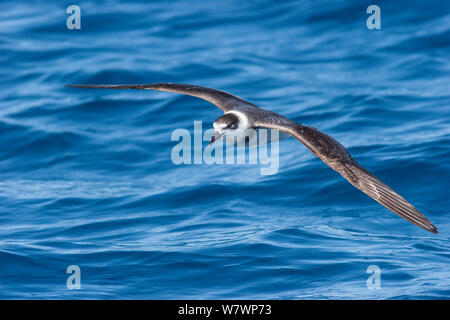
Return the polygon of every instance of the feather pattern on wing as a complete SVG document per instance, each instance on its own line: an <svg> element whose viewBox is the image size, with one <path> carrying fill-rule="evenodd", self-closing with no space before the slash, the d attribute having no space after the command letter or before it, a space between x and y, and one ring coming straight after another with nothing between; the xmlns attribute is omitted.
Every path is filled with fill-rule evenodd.
<svg viewBox="0 0 450 320"><path fill-rule="evenodd" d="M272 128L288 133L304 144L318 157L329 166L343 176L347 181L385 207L408 221L424 229L433 233L438 233L437 229L427 218L405 199L367 170L360 166L340 143L328 135L315 128L309 126L301 125L282 116L272 113L260 118L256 123L258 126Z"/></svg>
<svg viewBox="0 0 450 320"><path fill-rule="evenodd" d="M103 84L97 85L86 85L82 84L72 85L65 85L69 87L88 88L120 89L128 89L151 90L173 92L197 97L205 100L211 103L226 112L240 105L246 105L250 107L257 108L256 106L236 96L223 91L200 86L184 84L160 83L158 84L136 84L114 85L107 85Z"/></svg>

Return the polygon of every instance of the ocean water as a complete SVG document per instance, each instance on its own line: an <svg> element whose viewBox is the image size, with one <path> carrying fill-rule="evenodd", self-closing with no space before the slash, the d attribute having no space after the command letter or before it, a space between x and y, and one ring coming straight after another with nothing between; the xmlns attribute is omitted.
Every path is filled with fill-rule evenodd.
<svg viewBox="0 0 450 320"><path fill-rule="evenodd" d="M449 1L262 1L52 1L0 1L0 271L0 299L450 299L450 192L450 5ZM183 128L193 132L195 121L203 121L203 130L209 129L222 111L202 100L176 94L144 91L85 90L63 87L71 83L153 83L157 82L189 83L225 90L302 123L314 126L336 138L364 166L413 203L438 227L440 234L434 235L406 222L354 188L293 138L279 142L279 169L276 175L261 175L258 165L174 164L170 155L177 142L170 139L174 129ZM66 8L73 3L81 7L81 30L68 30ZM373 3L381 8L381 30L368 30L366 8ZM69 289L67 267L75 265L81 270L80 289ZM367 268L373 264L380 268L380 289L369 289Z"/></svg>

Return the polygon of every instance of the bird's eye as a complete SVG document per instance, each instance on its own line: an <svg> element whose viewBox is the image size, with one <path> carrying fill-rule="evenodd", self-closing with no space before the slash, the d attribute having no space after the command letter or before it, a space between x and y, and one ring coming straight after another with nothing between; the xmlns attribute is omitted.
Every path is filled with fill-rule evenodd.
<svg viewBox="0 0 450 320"><path fill-rule="evenodd" d="M235 122L233 123L230 124L230 126L229 124L227 128L230 129L236 129L237 125L237 123Z"/></svg>

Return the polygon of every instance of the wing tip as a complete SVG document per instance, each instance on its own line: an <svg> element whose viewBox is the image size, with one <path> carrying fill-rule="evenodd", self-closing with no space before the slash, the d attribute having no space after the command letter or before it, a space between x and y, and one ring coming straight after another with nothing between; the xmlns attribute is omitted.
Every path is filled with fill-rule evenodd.
<svg viewBox="0 0 450 320"><path fill-rule="evenodd" d="M425 230L430 232L434 234L438 234L439 233L437 227L433 225L433 223L429 220L422 214L419 212L420 213L422 217L422 221L420 223L416 223L410 220L410 222L411 222L424 229Z"/></svg>
<svg viewBox="0 0 450 320"><path fill-rule="evenodd" d="M168 83L158 83L156 84L67 84L63 86L68 87L77 88L100 89L133 89L144 90L149 89L157 91L170 91L165 87L172 84Z"/></svg>
<svg viewBox="0 0 450 320"><path fill-rule="evenodd" d="M112 86L108 85L97 85L81 84L67 84L63 86L67 87L84 88L104 88L106 86L114 88Z"/></svg>
<svg viewBox="0 0 450 320"><path fill-rule="evenodd" d="M416 225L420 227L425 230L435 234L437 234L439 233L437 227L432 224L429 220L424 217L423 217L425 221L424 221L421 223L420 224L412 221L409 221Z"/></svg>
<svg viewBox="0 0 450 320"><path fill-rule="evenodd" d="M430 225L432 226L428 229L427 230L435 234L438 234L439 233L437 228L433 225Z"/></svg>

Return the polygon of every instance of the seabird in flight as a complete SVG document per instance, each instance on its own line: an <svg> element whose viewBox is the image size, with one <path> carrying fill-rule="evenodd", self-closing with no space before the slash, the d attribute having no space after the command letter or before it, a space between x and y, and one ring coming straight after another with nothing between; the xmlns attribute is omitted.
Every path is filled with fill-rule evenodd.
<svg viewBox="0 0 450 320"><path fill-rule="evenodd" d="M66 85L70 87L90 88L125 89L147 89L180 93L200 98L212 103L223 111L224 115L215 120L214 124L215 134L211 139L211 143L227 134L235 133L240 130L264 128L275 129L292 136L301 142L315 155L345 178L348 182L388 209L410 222L432 233L438 233L437 229L427 218L405 199L356 162L346 149L333 138L313 127L297 123L281 115L271 111L262 109L234 95L218 90L199 86L183 84L159 83L161 84L111 85Z"/></svg>

